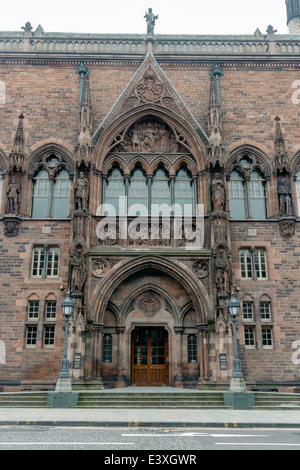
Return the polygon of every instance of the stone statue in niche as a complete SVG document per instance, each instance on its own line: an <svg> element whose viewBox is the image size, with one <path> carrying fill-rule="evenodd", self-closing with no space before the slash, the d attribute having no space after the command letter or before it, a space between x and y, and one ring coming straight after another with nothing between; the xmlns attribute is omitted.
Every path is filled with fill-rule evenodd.
<svg viewBox="0 0 300 470"><path fill-rule="evenodd" d="M280 205L279 209L280 215L286 216L290 216L293 215L291 196L291 189L285 177L278 183L279 207Z"/></svg>
<svg viewBox="0 0 300 470"><path fill-rule="evenodd" d="M81 210L87 210L88 206L89 187L89 183L87 179L84 177L84 173L80 171L80 176L77 180L75 187L75 195L76 209Z"/></svg>
<svg viewBox="0 0 300 470"><path fill-rule="evenodd" d="M122 141L115 146L114 151L124 153L128 152L157 153L176 153L180 152L180 145L177 141L175 136L171 129L165 124L153 121L147 121L135 124L134 126L130 128L128 132L124 137Z"/></svg>
<svg viewBox="0 0 300 470"><path fill-rule="evenodd" d="M213 210L219 212L224 210L225 200L225 192L223 180L221 178L219 174L216 174L212 182L212 196Z"/></svg>
<svg viewBox="0 0 300 470"><path fill-rule="evenodd" d="M20 196L20 186L16 181L16 179L17 178L13 177L10 184L8 185L7 192L7 211L9 214L13 214L17 215L19 214Z"/></svg>
<svg viewBox="0 0 300 470"><path fill-rule="evenodd" d="M222 294L227 292L227 286L228 276L229 266L228 261L225 250L223 247L219 247L217 251L215 263L215 272L217 289L218 293Z"/></svg>
<svg viewBox="0 0 300 470"><path fill-rule="evenodd" d="M72 270L71 277L71 290L73 293L78 292L82 292L82 288L83 288L86 277L86 269L84 260L81 249L76 252L76 256L71 256L70 262L71 270Z"/></svg>

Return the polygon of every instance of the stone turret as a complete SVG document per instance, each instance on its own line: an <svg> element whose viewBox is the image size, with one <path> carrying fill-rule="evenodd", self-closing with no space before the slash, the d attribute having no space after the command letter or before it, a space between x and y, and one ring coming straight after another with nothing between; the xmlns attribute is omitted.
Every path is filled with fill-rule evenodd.
<svg viewBox="0 0 300 470"><path fill-rule="evenodd" d="M287 12L287 23L289 31L289 34L299 34L300 36L300 0L285 0Z"/></svg>

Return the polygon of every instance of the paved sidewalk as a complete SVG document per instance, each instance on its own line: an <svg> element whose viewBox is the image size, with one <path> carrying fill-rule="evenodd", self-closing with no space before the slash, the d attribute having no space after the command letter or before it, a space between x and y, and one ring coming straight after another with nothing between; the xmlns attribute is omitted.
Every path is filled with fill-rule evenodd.
<svg viewBox="0 0 300 470"><path fill-rule="evenodd" d="M121 427L210 427L233 428L300 428L300 411L286 410L265 410L261 411L255 410L196 410L152 409L69 409L35 408L0 408L0 425L26 425L49 426L63 426L102 427L112 426Z"/></svg>

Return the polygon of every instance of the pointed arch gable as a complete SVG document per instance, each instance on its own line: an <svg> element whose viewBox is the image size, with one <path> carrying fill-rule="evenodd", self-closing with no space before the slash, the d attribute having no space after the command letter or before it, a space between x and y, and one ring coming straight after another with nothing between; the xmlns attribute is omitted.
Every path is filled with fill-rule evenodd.
<svg viewBox="0 0 300 470"><path fill-rule="evenodd" d="M200 280L180 262L158 256L142 256L133 259L121 261L110 271L106 277L101 280L93 294L93 299L91 307L91 317L98 323L103 323L103 315L109 300L116 288L127 278L137 272L147 269L154 269L166 273L175 279L180 283L191 298L196 312L198 323L205 323L213 314L213 308L209 296Z"/></svg>
<svg viewBox="0 0 300 470"><path fill-rule="evenodd" d="M205 168L206 156L206 143L196 131L190 123L172 110L164 108L161 105L147 104L132 109L119 116L105 129L98 140L95 144L95 163L97 169L102 170L104 161L111 148L111 144L115 141L118 135L120 140L126 133L130 127L134 125L137 121L148 119L152 119L160 121L168 125L178 137L180 143L186 146L187 152L193 155L198 171Z"/></svg>

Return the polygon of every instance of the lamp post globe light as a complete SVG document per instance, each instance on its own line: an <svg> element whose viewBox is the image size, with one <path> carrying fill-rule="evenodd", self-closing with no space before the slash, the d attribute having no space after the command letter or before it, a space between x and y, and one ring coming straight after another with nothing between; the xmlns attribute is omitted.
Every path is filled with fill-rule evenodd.
<svg viewBox="0 0 300 470"><path fill-rule="evenodd" d="M72 392L72 387L71 380L69 370L69 361L67 356L68 342L68 323L73 313L74 309L74 305L75 303L70 294L70 290L68 289L67 295L65 299L61 303L63 316L65 317L65 328L64 351L64 355L61 364L61 370L59 374L59 377L57 382L55 392Z"/></svg>
<svg viewBox="0 0 300 470"><path fill-rule="evenodd" d="M240 301L236 298L233 290L232 289L231 297L228 301L228 311L229 315L232 320L233 324L234 340L234 352L233 365L232 376L230 386L230 392L245 392L247 391L242 372L241 367L241 363L238 354L238 348L236 330L237 317L239 316L240 305Z"/></svg>

